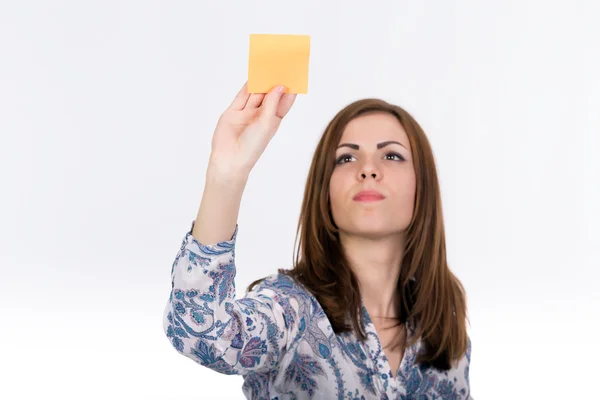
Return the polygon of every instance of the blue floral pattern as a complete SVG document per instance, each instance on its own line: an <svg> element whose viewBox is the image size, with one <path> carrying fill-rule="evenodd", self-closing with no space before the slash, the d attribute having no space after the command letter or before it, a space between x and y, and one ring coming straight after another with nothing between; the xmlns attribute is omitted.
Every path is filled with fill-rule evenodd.
<svg viewBox="0 0 600 400"><path fill-rule="evenodd" d="M191 235L192 227L185 236L171 269L172 288L164 313L164 330L172 345L178 352L200 364L220 373L242 375L244 379L242 390L247 399L328 399L353 400L472 399L469 386L470 342L465 356L449 371L441 371L420 366L415 361L421 346L421 341L406 349L397 374L392 374L375 329L363 304L363 323L368 339L363 343L351 332L335 334L321 306L311 293L288 276L279 273L268 276L242 298L235 298L235 244L238 231L237 225L231 240L209 245L201 244ZM415 327L409 323L407 327L409 336L415 332Z"/></svg>

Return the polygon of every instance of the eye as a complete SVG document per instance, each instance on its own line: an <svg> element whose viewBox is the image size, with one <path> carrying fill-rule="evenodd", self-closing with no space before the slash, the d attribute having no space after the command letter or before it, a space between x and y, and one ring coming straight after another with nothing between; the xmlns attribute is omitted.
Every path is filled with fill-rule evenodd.
<svg viewBox="0 0 600 400"><path fill-rule="evenodd" d="M392 156L390 157L395 157L398 159L396 160L405 161L405 158L399 154L394 152L390 152L392 153L387 153L385 157L387 157L385 158Z"/></svg>
<svg viewBox="0 0 600 400"><path fill-rule="evenodd" d="M343 164L347 162L346 160L353 157L352 155L348 154L344 154L337 158L336 163L337 164Z"/></svg>
<svg viewBox="0 0 600 400"><path fill-rule="evenodd" d="M397 153L393 152L392 152L385 154L385 159L393 161L405 161L405 158L401 155ZM336 159L336 164L344 164L348 162L350 162L353 157L351 154L344 154L340 156Z"/></svg>

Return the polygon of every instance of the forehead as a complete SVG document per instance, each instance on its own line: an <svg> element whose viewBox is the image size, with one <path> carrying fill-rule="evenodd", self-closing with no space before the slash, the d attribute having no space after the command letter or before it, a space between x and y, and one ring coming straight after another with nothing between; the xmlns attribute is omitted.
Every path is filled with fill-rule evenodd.
<svg viewBox="0 0 600 400"><path fill-rule="evenodd" d="M398 141L410 149L408 137L404 129L396 117L387 113L377 112L359 116L348 123L341 137L340 142L352 143L366 146L389 140L394 140Z"/></svg>

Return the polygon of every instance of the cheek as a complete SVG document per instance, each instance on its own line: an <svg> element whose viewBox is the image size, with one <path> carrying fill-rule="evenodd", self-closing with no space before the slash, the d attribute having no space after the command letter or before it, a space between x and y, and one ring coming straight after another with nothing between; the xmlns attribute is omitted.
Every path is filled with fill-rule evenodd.
<svg viewBox="0 0 600 400"><path fill-rule="evenodd" d="M343 203L343 198L345 191L344 179L343 175L338 172L340 171L334 171L330 180L329 187L329 195L332 211L332 212L337 208Z"/></svg>
<svg viewBox="0 0 600 400"><path fill-rule="evenodd" d="M416 182L414 176L409 174L410 175L405 175L402 179L402 186L396 189L395 197L398 203L399 209L404 213L412 214L414 208L414 204L416 193Z"/></svg>
<svg viewBox="0 0 600 400"><path fill-rule="evenodd" d="M337 202L338 201L339 191L336 180L332 177L329 184L329 196L331 207L333 208Z"/></svg>

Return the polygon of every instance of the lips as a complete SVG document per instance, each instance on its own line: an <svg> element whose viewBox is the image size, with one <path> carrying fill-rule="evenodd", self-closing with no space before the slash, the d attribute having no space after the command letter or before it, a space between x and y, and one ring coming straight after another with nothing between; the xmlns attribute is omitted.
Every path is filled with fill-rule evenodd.
<svg viewBox="0 0 600 400"><path fill-rule="evenodd" d="M379 192L375 190L363 190L354 196L353 200L358 201L375 201L382 200L386 197Z"/></svg>

